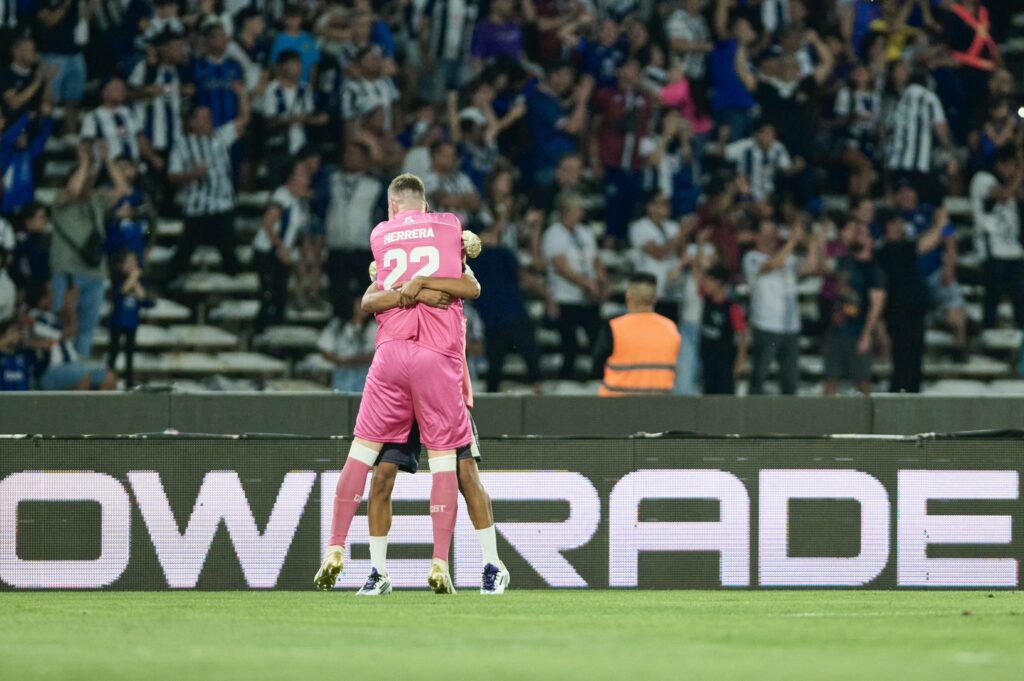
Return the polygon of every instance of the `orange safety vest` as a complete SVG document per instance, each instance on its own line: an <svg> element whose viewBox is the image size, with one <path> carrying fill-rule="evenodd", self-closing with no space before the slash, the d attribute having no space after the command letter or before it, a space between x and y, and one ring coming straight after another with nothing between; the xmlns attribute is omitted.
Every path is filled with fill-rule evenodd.
<svg viewBox="0 0 1024 681"><path fill-rule="evenodd" d="M988 11L985 6L979 6L977 18L970 14L969 9L958 3L951 6L951 11L959 17L967 26L975 31L974 39L966 52L951 51L951 56L962 64L979 70L992 71L996 69L999 53L997 45L990 35L990 24ZM991 58L986 58L981 55L987 49Z"/></svg>
<svg viewBox="0 0 1024 681"><path fill-rule="evenodd" d="M677 360L681 344L681 337L675 323L663 316L653 312L628 313L610 321L613 340L613 351L605 366L603 382L599 390L600 396L621 396L625 395L671 393L675 379Z"/></svg>

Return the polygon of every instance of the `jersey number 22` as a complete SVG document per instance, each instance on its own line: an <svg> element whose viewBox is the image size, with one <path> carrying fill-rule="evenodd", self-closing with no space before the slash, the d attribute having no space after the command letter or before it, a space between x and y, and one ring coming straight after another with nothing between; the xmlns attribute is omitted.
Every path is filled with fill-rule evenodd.
<svg viewBox="0 0 1024 681"><path fill-rule="evenodd" d="M401 279L406 272L411 262L416 264L427 261L411 278L418 276L430 276L437 272L440 266L440 255L438 249L433 246L420 246L413 248L408 254L404 249L397 248L386 251L383 262L384 268L394 267L383 282L383 290L391 290L395 284Z"/></svg>

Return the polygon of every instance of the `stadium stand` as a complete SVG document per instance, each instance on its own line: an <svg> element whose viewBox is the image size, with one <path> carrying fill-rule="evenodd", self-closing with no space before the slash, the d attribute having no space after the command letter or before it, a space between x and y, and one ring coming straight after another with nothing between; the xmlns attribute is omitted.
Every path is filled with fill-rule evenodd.
<svg viewBox="0 0 1024 681"><path fill-rule="evenodd" d="M762 219L772 219L784 236L799 222L808 228L797 254L821 248L825 263L796 286L800 324L798 394L820 394L828 372L823 352L846 247L834 245L866 196L878 214L860 222L878 254L893 209L913 240L931 227L932 209L898 203L900 191L941 199L949 218L930 273L938 284L911 295L940 296L924 310L923 391L946 395L1021 394L1021 329L1024 289L1020 210L1007 240L1018 249L1000 259L982 235L991 197L971 196L978 176L1024 155L1020 85L1024 67L1024 13L1011 14L1013 3L962 2L971 10L986 6L1000 52L992 69L971 67L961 55L970 39L949 2L712 2L448 1L410 19L393 2L311 2L304 32L296 37L280 29L281 6L258 11L236 2L169 5L133 0L124 16L101 11L88 19L91 41L78 47L87 65L80 98L66 65L56 69L52 41L38 36L54 17L41 10L4 30L12 54L3 67L4 252L18 294L11 305L23 352L48 355L33 339L27 293L34 279L65 276L54 261L52 273L33 270L30 212L36 205L49 209L44 248L61 248L57 212L80 170L109 198L104 238L134 219L146 229L142 282L152 306L140 309L133 382L191 390L328 388L334 366L325 356L351 347L351 299L364 283L367 255L340 233L370 229L339 223L382 216L374 184L405 168L424 174L436 207L462 214L469 230L498 230L501 247L512 246L521 272L521 291L541 355L542 389L555 394L595 394L598 382L567 380L544 234L560 219L555 200L560 190L582 194L585 223L595 232L608 278L592 301L603 319L622 313L626 278L646 260L632 235L652 189L663 191L680 234L655 260L682 274L677 286L663 288L684 328L684 344L700 336L698 277L705 244L732 271L732 293L751 317L751 283L742 277L738 254L752 249ZM174 254L191 229L181 201L216 164L175 163L175 138L211 139L237 123L242 132L224 172L235 189L229 243L241 271L230 273L213 241L196 249L184 273L172 272ZM266 286L251 245L271 206L280 206L292 164L307 164L312 180L289 214L311 216L294 246L287 310L257 333ZM899 151L894 132L921 121L896 122L907 106L938 108L934 132L914 130L927 166L888 163ZM103 276L106 291L89 361L105 359L119 276L110 262ZM871 389L890 389L892 330L881 324L871 340ZM469 362L482 387L486 374L487 276L477 271L485 286ZM503 391L533 391L526 361L514 353L504 362ZM755 122L775 123L771 141L787 154L784 162L756 149ZM592 376L589 336L579 328L575 378ZM892 79L901 66L932 95L915 102ZM1024 200L1019 181L996 174L992 182L1012 187L1006 204ZM234 90L212 71L218 64L238 65ZM207 112L213 132L197 133L196 110ZM779 17L753 11L758 5L786 7ZM134 167L135 180L118 177L121 159ZM17 160L42 137L38 159ZM726 214L711 215L711 205L724 194ZM441 7L464 8L459 25ZM120 113L134 119L141 146ZM949 312L960 305L963 331ZM1003 294L987 302L985 284ZM181 119L161 108L174 101ZM354 257L338 265L333 252Z"/></svg>

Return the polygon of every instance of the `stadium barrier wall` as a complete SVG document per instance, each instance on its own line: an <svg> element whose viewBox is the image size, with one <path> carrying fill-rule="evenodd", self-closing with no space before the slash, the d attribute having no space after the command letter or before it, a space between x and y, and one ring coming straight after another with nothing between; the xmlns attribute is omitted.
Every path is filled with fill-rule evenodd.
<svg viewBox="0 0 1024 681"><path fill-rule="evenodd" d="M991 436L890 438L756 438L675 436L620 438L485 438L482 477L493 498L500 550L518 588L988 588L1019 588L1024 545L1024 513L1018 484L1024 465L1024 434L1006 433ZM0 589L308 589L329 535L334 486L349 445L345 438L163 437L102 438L0 438ZM389 568L397 586L422 588L429 565L431 526L428 510L430 474L402 475L395 486ZM480 556L475 533L461 503L452 562L457 587L479 585ZM354 590L369 572L365 504L352 526L349 561L338 587Z"/></svg>
<svg viewBox="0 0 1024 681"><path fill-rule="evenodd" d="M566 436L576 435L627 436L639 432L685 431L712 434L783 434L813 436L837 433L911 435L915 433L1024 428L1024 398L953 398L918 396L880 396L868 398L692 397L645 397L606 399L579 397L479 395L474 415L482 436L523 435ZM108 434L174 431L219 434L255 432L318 436L350 435L359 406L359 397L339 394L223 393L210 394L138 393L0 393L0 434L30 433L51 435Z"/></svg>

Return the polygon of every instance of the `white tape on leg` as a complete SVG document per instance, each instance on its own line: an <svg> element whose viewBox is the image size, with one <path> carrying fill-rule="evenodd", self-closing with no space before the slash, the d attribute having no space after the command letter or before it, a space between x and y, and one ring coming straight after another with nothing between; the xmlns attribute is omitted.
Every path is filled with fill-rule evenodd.
<svg viewBox="0 0 1024 681"><path fill-rule="evenodd" d="M347 457L353 458L372 468L376 461L379 453L362 444L357 442L353 442Z"/></svg>
<svg viewBox="0 0 1024 681"><path fill-rule="evenodd" d="M455 454L454 454L431 458L428 461L431 473L455 472L457 468L457 459Z"/></svg>

